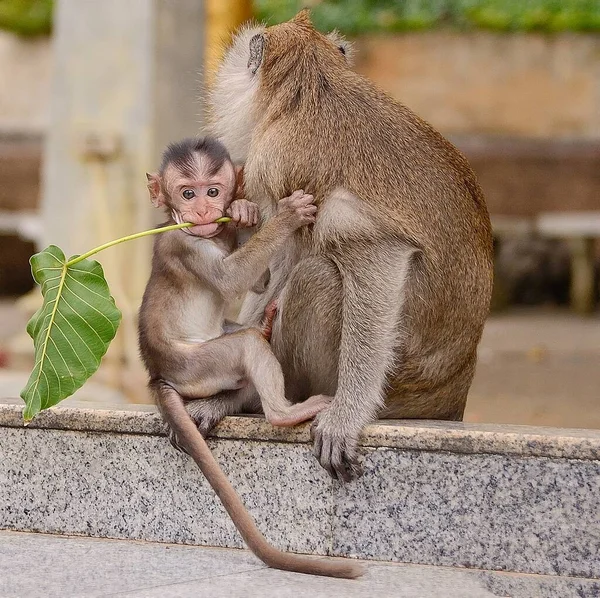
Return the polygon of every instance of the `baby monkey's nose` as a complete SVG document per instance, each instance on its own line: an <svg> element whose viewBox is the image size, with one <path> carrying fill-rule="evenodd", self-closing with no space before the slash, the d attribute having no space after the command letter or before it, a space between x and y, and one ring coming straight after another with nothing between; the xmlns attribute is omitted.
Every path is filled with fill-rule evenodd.
<svg viewBox="0 0 600 598"><path fill-rule="evenodd" d="M205 206L200 206L194 209L194 214L198 220L200 224L211 222L218 216L214 216L214 210L209 207Z"/></svg>

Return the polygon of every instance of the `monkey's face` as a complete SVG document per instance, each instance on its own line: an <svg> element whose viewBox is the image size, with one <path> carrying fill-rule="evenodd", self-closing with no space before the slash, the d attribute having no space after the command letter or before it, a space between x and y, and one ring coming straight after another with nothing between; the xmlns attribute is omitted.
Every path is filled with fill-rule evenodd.
<svg viewBox="0 0 600 598"><path fill-rule="evenodd" d="M210 163L203 155L195 154L193 162L184 170L173 164L169 164L160 178L156 196L153 200L154 205L169 208L177 223L189 222L197 225L183 230L185 233L204 238L214 237L220 233L224 225L213 222L224 215L234 197L236 186L235 170L231 161L225 161L216 172L211 172ZM151 196L153 190L149 184ZM153 177L160 175L149 175Z"/></svg>

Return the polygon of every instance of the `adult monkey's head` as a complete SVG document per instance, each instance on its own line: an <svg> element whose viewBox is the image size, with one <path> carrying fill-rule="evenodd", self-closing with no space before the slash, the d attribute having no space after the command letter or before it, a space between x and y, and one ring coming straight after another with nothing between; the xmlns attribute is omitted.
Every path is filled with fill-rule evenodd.
<svg viewBox="0 0 600 598"><path fill-rule="evenodd" d="M234 38L217 73L216 81L210 96L210 116L213 133L227 146L235 163L245 161L249 150L254 128L261 120L279 110L289 108L291 103L298 103L300 99L318 101L318 96L327 85L327 79L348 69L351 61L351 46L335 31L325 36L315 29L306 8L291 20L269 28L258 25L246 25Z"/></svg>

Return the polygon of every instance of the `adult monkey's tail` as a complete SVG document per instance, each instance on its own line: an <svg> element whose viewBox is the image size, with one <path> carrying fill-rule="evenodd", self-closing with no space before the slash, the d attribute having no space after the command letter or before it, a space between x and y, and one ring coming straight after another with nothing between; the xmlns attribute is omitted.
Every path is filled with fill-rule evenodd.
<svg viewBox="0 0 600 598"><path fill-rule="evenodd" d="M310 559L300 555L282 552L269 544L257 527L240 498L213 456L206 442L186 410L182 398L174 388L160 380L150 382L150 389L165 420L177 435L179 444L195 461L219 498L247 545L256 556L268 566L277 569L309 574L342 578L357 578L365 572L359 563L342 562L325 559Z"/></svg>

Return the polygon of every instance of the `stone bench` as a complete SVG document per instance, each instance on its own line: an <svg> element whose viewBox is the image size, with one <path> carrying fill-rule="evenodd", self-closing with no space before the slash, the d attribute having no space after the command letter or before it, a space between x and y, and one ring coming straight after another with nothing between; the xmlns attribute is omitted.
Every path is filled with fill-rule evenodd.
<svg viewBox="0 0 600 598"><path fill-rule="evenodd" d="M562 212L540 213L536 219L528 218L496 215L492 216L492 225L495 238L501 242L505 239L530 235L561 239L568 242L571 260L570 306L576 312L585 315L595 310L596 285L596 260L595 243L600 237L600 212L590 212ZM499 302L503 305L503 288L495 289L495 295L500 297ZM502 281L497 279L497 285L502 286Z"/></svg>
<svg viewBox="0 0 600 598"><path fill-rule="evenodd" d="M543 213L538 216L535 228L544 236L555 237L567 240L570 246L571 258L571 279L570 298L573 309L580 313L589 313L593 311L595 306L595 241L600 238L600 211L596 212L581 212Z"/></svg>
<svg viewBox="0 0 600 598"><path fill-rule="evenodd" d="M276 430L259 417L231 417L219 424L209 444L266 536L280 548L308 554L324 554L409 563L453 566L593 579L600 578L600 431L413 421L382 421L367 427L361 441L365 473L361 479L345 486L331 480L311 457L308 426ZM20 405L0 404L0 527L5 529L241 548L240 536L192 461L172 448L164 436L158 414L148 410L112 411L60 408L44 412L27 429L22 426Z"/></svg>

